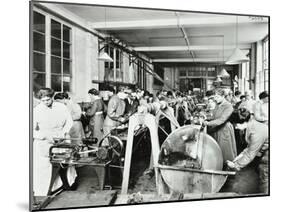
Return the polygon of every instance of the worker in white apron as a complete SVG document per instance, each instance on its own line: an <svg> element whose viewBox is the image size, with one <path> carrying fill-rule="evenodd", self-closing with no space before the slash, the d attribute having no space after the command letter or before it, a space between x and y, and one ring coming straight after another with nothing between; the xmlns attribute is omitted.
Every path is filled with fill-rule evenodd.
<svg viewBox="0 0 281 212"><path fill-rule="evenodd" d="M53 102L53 98L54 91L49 88L43 88L38 92L38 96L40 100L40 104L34 108L33 117L33 184L33 188L34 196L44 196L48 195L48 191L49 189L52 172L52 166L50 162L49 153L49 148L53 145L54 141L53 138L62 138L69 137L68 133L73 123L71 116L68 110L65 105L57 102ZM77 175L74 167L69 167L67 171L67 175L68 183L71 186L74 182ZM60 178L61 177L57 177L51 190L53 191L62 186L62 182Z"/></svg>

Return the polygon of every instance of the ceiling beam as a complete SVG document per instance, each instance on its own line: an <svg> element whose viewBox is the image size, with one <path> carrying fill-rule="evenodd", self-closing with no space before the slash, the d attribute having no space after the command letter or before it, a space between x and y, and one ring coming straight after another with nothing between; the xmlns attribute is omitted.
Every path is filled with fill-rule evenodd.
<svg viewBox="0 0 281 212"><path fill-rule="evenodd" d="M197 18L180 18L178 21L177 18L171 19L165 19L147 20L125 21L115 21L99 22L91 23L91 27L98 30L106 29L107 30L123 30L121 29L127 30L131 29L160 28L168 28L172 27L177 28L178 26L189 27L212 27L217 26L236 25L236 16L230 16L224 15L226 16L219 17ZM254 19L249 16L239 17L239 24L247 24L264 23L268 23L268 18L264 18Z"/></svg>
<svg viewBox="0 0 281 212"><path fill-rule="evenodd" d="M194 51L206 51L210 50L210 51L214 50L218 51L217 50L221 51L223 50L221 45L193 45L189 46L150 46L136 47L132 48L136 51L141 52L151 52L170 51L189 51L187 50ZM252 45L248 44L244 44L242 45L238 45L240 49L250 49ZM226 45L225 47L224 45L224 50L231 50L235 48L237 46L233 45Z"/></svg>
<svg viewBox="0 0 281 212"><path fill-rule="evenodd" d="M219 58L197 58L199 57L195 58L169 58L163 59L165 58L161 59L153 59L152 62L212 62L219 63L223 62L221 58L217 59Z"/></svg>

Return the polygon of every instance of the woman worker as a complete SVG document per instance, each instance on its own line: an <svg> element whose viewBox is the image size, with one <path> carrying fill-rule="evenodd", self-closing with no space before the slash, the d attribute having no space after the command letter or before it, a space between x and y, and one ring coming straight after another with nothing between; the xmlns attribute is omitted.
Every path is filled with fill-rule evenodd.
<svg viewBox="0 0 281 212"><path fill-rule="evenodd" d="M73 102L72 100L66 92L62 92L64 93L59 93L55 94L54 99L54 100L63 104L66 105L66 106L70 113L73 121L73 124L69 132L70 137L72 138L76 138L78 140L72 140L71 143L76 144L82 144L82 139L86 137L85 136L81 120L82 111L80 106L79 105L79 104Z"/></svg>
<svg viewBox="0 0 281 212"><path fill-rule="evenodd" d="M268 142L269 144L268 135L268 126L264 123L258 121L251 117L250 111L244 108L240 108L238 112L239 120L240 124L237 124L237 127L241 129L246 129L246 141L248 145L235 159L227 162L227 166L238 171L248 165L252 161L253 161L256 156L260 158L258 167L259 173L259 186L260 192L264 193L268 193Z"/></svg>
<svg viewBox="0 0 281 212"><path fill-rule="evenodd" d="M69 131L72 127L73 123L71 116L68 110L65 105L58 102L54 102L53 99L54 91L49 88L41 88L38 93L38 96L41 102L34 108L33 117L33 135L34 139L33 144L33 186L34 196L46 196L50 194L50 192L55 190L62 186L62 182L60 177L56 178L53 186L49 192L50 181L52 173L52 166L50 162L49 153L49 149L54 143L53 138L69 138ZM73 184L77 175L74 167L69 167L67 171L67 180L70 187Z"/></svg>
<svg viewBox="0 0 281 212"><path fill-rule="evenodd" d="M104 114L106 110L106 107L103 101L99 95L99 91L93 88L88 91L88 93L91 99L91 105L86 111L86 115L89 119L89 128L91 132L92 137L97 138L99 142L103 136L103 130L104 118Z"/></svg>
<svg viewBox="0 0 281 212"><path fill-rule="evenodd" d="M227 95L227 93L224 89L220 88L216 90L215 91L214 99L216 103L216 104L212 117L210 121L206 121L205 120L204 125L208 127L208 131L215 140L216 140L220 147L222 151L223 157L223 161L229 160L233 160L237 155L236 144L234 133L233 125L229 122L229 119L233 111L233 108L230 102L229 102L225 99L225 95Z"/></svg>

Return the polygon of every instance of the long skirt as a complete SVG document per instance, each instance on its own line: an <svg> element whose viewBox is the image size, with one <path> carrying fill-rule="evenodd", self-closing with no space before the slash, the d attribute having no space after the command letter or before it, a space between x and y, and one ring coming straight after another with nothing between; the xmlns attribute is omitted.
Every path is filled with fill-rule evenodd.
<svg viewBox="0 0 281 212"><path fill-rule="evenodd" d="M89 126L92 132L93 137L97 138L99 142L103 137L104 133L103 129L104 121L103 113L99 113L99 112L95 114L92 118L90 122Z"/></svg>
<svg viewBox="0 0 281 212"><path fill-rule="evenodd" d="M34 196L47 196L50 184L52 173L52 166L50 162L49 154L49 150L52 145L52 143L46 140L34 140L33 145L33 188ZM74 167L69 167L67 171L67 176L68 184L71 186L74 182L77 175ZM52 192L62 186L62 182L60 177L58 176L55 180L51 190Z"/></svg>
<svg viewBox="0 0 281 212"><path fill-rule="evenodd" d="M233 161L237 155L237 151L235 138L233 125L229 122L228 122L223 126L218 129L218 130L211 134L214 139L216 140L220 147L222 151L223 156L223 160L224 162L227 160Z"/></svg>

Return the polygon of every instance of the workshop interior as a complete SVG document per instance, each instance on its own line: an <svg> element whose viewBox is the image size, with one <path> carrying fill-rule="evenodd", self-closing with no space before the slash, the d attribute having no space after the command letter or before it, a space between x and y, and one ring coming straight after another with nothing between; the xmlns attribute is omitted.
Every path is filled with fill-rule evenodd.
<svg viewBox="0 0 281 212"><path fill-rule="evenodd" d="M69 3L61 3L38 1L30 1L30 100L31 104L30 125L31 130L30 143L30 211L79 208L167 202L265 196L269 196L269 69L270 65L269 50L269 15L229 14L214 12L171 10Z"/></svg>

